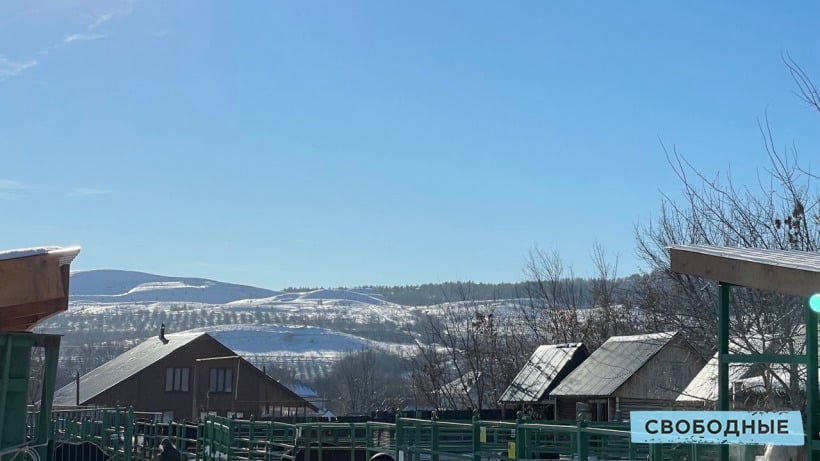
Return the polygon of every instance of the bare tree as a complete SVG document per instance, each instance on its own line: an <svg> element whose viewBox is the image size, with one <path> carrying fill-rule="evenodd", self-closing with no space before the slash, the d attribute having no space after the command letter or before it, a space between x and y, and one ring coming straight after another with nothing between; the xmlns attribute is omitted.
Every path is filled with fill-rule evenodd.
<svg viewBox="0 0 820 461"><path fill-rule="evenodd" d="M659 328L682 330L706 356L715 350L718 300L716 282L671 272L667 247L676 244L699 244L723 246L807 251L816 252L820 241L820 194L811 181L817 177L798 165L796 148L777 149L768 118L764 116L759 125L768 164L753 185L737 185L730 174L708 176L690 163L674 148L664 152L682 187L682 198L676 201L664 194L659 217L648 225L636 228L637 253L652 269L642 280L640 302L646 320ZM731 341L741 350L760 353L767 352L798 353L803 346L804 300L769 292L740 288L733 290L732 304ZM798 383L798 367L767 367L764 377L786 389L788 401L797 408L803 404ZM813 108L818 108L818 93L806 74L788 57L785 62L798 88L798 95Z"/></svg>
<svg viewBox="0 0 820 461"><path fill-rule="evenodd" d="M575 277L571 267L567 267L557 250L547 253L535 247L530 253L526 271L530 282L520 307L520 312L536 344L555 342L562 343L579 341L587 336L586 323L583 319L581 309L588 306L588 302L579 279Z"/></svg>
<svg viewBox="0 0 820 461"><path fill-rule="evenodd" d="M421 332L417 342L418 348L417 355L413 362L413 375L414 393L425 403L435 408L470 409L478 410L496 408L500 396L531 352L529 346L522 350L522 343L516 336L520 331L521 324L513 304L496 300L476 300L461 284L456 289L460 300L448 302L432 307L421 323Z"/></svg>
<svg viewBox="0 0 820 461"><path fill-rule="evenodd" d="M336 402L334 409L342 414L367 415L376 411L390 411L400 407L404 397L404 387L402 379L404 368L399 358L370 349L364 349L357 351L347 351L334 366L327 377L317 386L330 397L331 401Z"/></svg>
<svg viewBox="0 0 820 461"><path fill-rule="evenodd" d="M595 242L591 252L594 274L589 280L575 277L572 269L566 266L558 252L545 253L538 249L532 250L527 266L527 272L530 279L527 292L520 305L520 316L526 320L530 334L537 344L581 342L593 350L612 336L639 332L641 324L638 313L623 296L622 280L618 278L618 257L610 258L602 244Z"/></svg>

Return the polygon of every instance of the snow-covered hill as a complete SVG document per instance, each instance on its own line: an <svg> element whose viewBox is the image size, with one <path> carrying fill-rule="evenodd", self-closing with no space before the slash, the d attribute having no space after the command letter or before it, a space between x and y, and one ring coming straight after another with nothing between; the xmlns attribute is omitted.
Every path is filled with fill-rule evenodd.
<svg viewBox="0 0 820 461"><path fill-rule="evenodd" d="M142 341L158 334L160 325L164 324L168 333L190 330L206 331L257 365L273 365L294 370L296 376L305 379L322 376L345 352L371 348L406 356L414 352L417 327L423 309L388 303L372 290L323 289L299 293L287 293L196 278L170 277L128 271L96 270L72 274L69 310L45 322L38 330L42 332L64 334L61 359L65 368L83 372L95 367Z"/></svg>
<svg viewBox="0 0 820 461"><path fill-rule="evenodd" d="M242 299L271 297L280 294L280 292L248 286L220 282L198 278L170 277L139 272L115 270L92 270L72 273L70 285L70 297L73 302L119 303L126 302L164 301L195 302L218 304L226 303Z"/></svg>

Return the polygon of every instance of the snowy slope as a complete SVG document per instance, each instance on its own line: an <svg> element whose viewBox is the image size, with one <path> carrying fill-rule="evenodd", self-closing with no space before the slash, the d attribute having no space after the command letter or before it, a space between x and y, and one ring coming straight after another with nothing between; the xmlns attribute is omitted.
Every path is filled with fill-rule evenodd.
<svg viewBox="0 0 820 461"><path fill-rule="evenodd" d="M167 333L195 330L208 332L257 366L274 366L292 370L295 377L308 380L325 375L344 353L371 348L405 357L415 354L418 324L423 312L421 308L399 305L384 301L374 290L325 289L295 293L287 293L196 278L163 276L129 271L96 270L72 273L69 310L43 323L38 332L64 335L61 350L61 366L76 371L86 372L150 337L157 335L161 324L165 324Z"/></svg>
<svg viewBox="0 0 820 461"><path fill-rule="evenodd" d="M71 302L113 303L159 301L198 302L216 304L222 304L241 299L270 297L281 293L270 290L248 286L232 284L197 278L169 277L131 271L109 270L90 270L71 274L70 291Z"/></svg>

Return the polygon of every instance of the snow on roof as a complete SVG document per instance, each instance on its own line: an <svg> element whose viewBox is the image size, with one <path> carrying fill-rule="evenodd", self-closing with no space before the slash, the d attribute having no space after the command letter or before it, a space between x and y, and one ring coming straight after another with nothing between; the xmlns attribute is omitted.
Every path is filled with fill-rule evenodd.
<svg viewBox="0 0 820 461"><path fill-rule="evenodd" d="M179 333L166 335L168 343L164 343L155 337L147 339L142 343L98 367L80 378L80 405L126 379L134 375L180 348L188 344L206 333L200 333ZM76 382L73 381L54 393L54 406L71 406L76 404Z"/></svg>
<svg viewBox="0 0 820 461"><path fill-rule="evenodd" d="M544 398L550 388L554 387L559 383L560 375L566 375L582 360L590 355L582 343L567 343L569 344L545 345L539 346L522 368L502 395L500 399L501 402L537 402Z"/></svg>
<svg viewBox="0 0 820 461"><path fill-rule="evenodd" d="M692 402L717 401L718 395L718 353L717 352L692 380L675 400L682 402ZM729 365L729 383L737 382L748 376L753 366L752 364L738 363L734 363Z"/></svg>
<svg viewBox="0 0 820 461"><path fill-rule="evenodd" d="M580 395L587 396L607 396L613 393L630 378L677 335L677 332L659 333L611 337L565 378L555 389L551 391L550 395L563 396Z"/></svg>
<svg viewBox="0 0 820 461"><path fill-rule="evenodd" d="M65 247L65 248L57 246L44 246L31 248L0 251L0 260L8 260L47 254L53 254L60 257L60 265L70 264L80 251L80 246Z"/></svg>

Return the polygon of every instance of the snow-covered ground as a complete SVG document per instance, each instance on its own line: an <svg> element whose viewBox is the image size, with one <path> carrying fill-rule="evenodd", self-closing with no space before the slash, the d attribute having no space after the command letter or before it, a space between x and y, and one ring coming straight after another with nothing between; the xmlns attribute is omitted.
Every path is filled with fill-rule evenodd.
<svg viewBox="0 0 820 461"><path fill-rule="evenodd" d="M109 344L133 344L159 333L159 324L165 324L167 333L190 330L207 332L255 364L273 363L285 367L297 367L304 378L323 373L346 352L372 348L405 356L415 353L416 323L422 314L421 308L403 306L387 302L372 290L323 289L299 293L287 293L202 279L169 277L126 271L103 270L72 273L69 310L45 323L42 331L66 334L64 352L85 353L96 344L106 343L109 351L117 347Z"/></svg>

